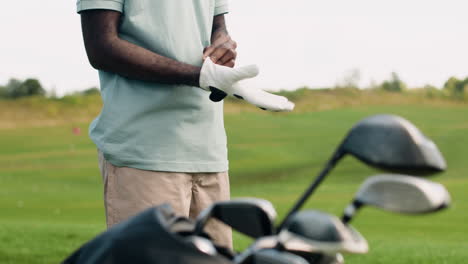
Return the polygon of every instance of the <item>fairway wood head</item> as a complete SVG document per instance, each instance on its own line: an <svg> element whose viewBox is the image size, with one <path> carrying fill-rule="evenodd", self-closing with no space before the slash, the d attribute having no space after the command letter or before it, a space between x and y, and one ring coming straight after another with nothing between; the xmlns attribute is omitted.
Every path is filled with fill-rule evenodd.
<svg viewBox="0 0 468 264"><path fill-rule="evenodd" d="M217 254L217 250L216 249L211 241L203 237L197 236L191 236L184 238L184 241L188 243L200 251L206 254L211 255L213 256Z"/></svg>
<svg viewBox="0 0 468 264"><path fill-rule="evenodd" d="M281 251L274 249L262 249L264 250L257 251L252 254L251 257L252 262L249 263L253 264L309 264L305 259L301 257L287 252Z"/></svg>
<svg viewBox="0 0 468 264"><path fill-rule="evenodd" d="M213 217L233 228L233 229L250 237L257 238L274 234L274 221L276 217L276 211L271 203L266 200L255 198L240 198L227 201L218 202L201 212L196 221L195 233L199 233L211 216Z"/></svg>
<svg viewBox="0 0 468 264"><path fill-rule="evenodd" d="M345 211L345 218L347 222L353 216L357 208L364 205L370 205L388 211L406 214L423 214L438 211L449 206L450 202L450 195L443 185L425 179L402 175L383 174L368 178L361 186L355 197L354 201Z"/></svg>
<svg viewBox="0 0 468 264"><path fill-rule="evenodd" d="M369 165L385 170L399 173L419 175L428 175L446 170L446 163L437 147L431 140L426 137L410 122L400 117L392 115L376 115L364 119L354 126L345 139L339 149L339 153L352 155Z"/></svg>
<svg viewBox="0 0 468 264"><path fill-rule="evenodd" d="M293 215L288 221L278 235L278 241L288 250L296 251L313 252L331 254L341 252L345 252L359 254L367 253L368 249L367 241L362 236L359 232L350 226L345 225L335 216L315 210L301 211Z"/></svg>

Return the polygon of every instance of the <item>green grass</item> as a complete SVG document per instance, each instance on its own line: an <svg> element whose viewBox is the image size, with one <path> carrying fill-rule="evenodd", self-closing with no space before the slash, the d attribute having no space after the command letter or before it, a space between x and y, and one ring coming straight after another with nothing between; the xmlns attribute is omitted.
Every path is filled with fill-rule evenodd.
<svg viewBox="0 0 468 264"><path fill-rule="evenodd" d="M360 256L346 256L347 263L435 263L466 263L468 256L467 224L468 212L468 107L447 104L425 105L421 106L413 105L355 107L317 112L304 112L289 114L269 114L259 111L226 115L226 127L228 132L232 193L234 197L246 196L266 198L274 204L280 216L284 214L310 182L349 128L356 122L366 116L377 113L392 113L401 115L410 120L437 143L449 163L449 170L433 179L446 185L452 195L453 205L449 210L432 215L411 217L387 213L372 209L364 209L353 224L368 239L371 250L369 254ZM85 133L88 124L80 123L83 135L73 135L72 126L61 123L56 125L8 128L0 130L0 263L57 263L83 243L105 229L101 179L98 170L96 149ZM352 158L346 158L324 183L314 197L305 206L339 214L363 180L377 171L368 168ZM235 235L236 249L242 249L249 243L248 239Z"/></svg>

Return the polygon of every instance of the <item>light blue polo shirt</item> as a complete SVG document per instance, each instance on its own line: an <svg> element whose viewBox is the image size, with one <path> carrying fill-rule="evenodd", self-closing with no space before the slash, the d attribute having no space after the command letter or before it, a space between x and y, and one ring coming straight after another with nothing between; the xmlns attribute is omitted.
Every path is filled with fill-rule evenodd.
<svg viewBox="0 0 468 264"><path fill-rule="evenodd" d="M101 93L104 103L101 113L91 124L89 130L90 136L107 160L116 166L126 166L145 170L179 172L220 172L228 170L227 147L223 116L223 104L210 101L208 92L199 88L180 85L170 85L129 79L114 73L99 71ZM122 12L122 22L118 33L121 38L159 54L192 65L201 66L203 48L210 45L213 16L228 12L228 0L78 0L77 5L78 12L91 9L107 9Z"/></svg>

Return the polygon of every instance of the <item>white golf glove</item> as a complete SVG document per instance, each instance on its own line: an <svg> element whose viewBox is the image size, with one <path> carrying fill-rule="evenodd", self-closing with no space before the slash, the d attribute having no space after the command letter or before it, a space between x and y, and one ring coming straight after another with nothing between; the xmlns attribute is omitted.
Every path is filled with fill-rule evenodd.
<svg viewBox="0 0 468 264"><path fill-rule="evenodd" d="M210 99L216 102L220 101L228 95L234 96L244 100L264 110L277 111L292 111L294 107L294 103L290 102L286 97L278 96L256 88L246 88L239 84L239 81L257 76L259 72L258 66L254 65L232 68L215 64L209 57L204 60L200 75L200 87L208 91L211 91Z"/></svg>

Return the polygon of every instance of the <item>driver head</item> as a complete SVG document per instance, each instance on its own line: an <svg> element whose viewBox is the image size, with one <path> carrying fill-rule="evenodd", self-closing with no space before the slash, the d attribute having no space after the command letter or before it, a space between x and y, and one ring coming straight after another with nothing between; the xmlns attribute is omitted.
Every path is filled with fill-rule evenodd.
<svg viewBox="0 0 468 264"><path fill-rule="evenodd" d="M376 115L364 119L353 127L345 139L340 147L339 152L343 154L350 154L370 165L384 170L417 175L427 175L446 170L446 165L445 161L437 147L433 142L421 133L421 131L408 121L400 117L392 115Z"/></svg>

